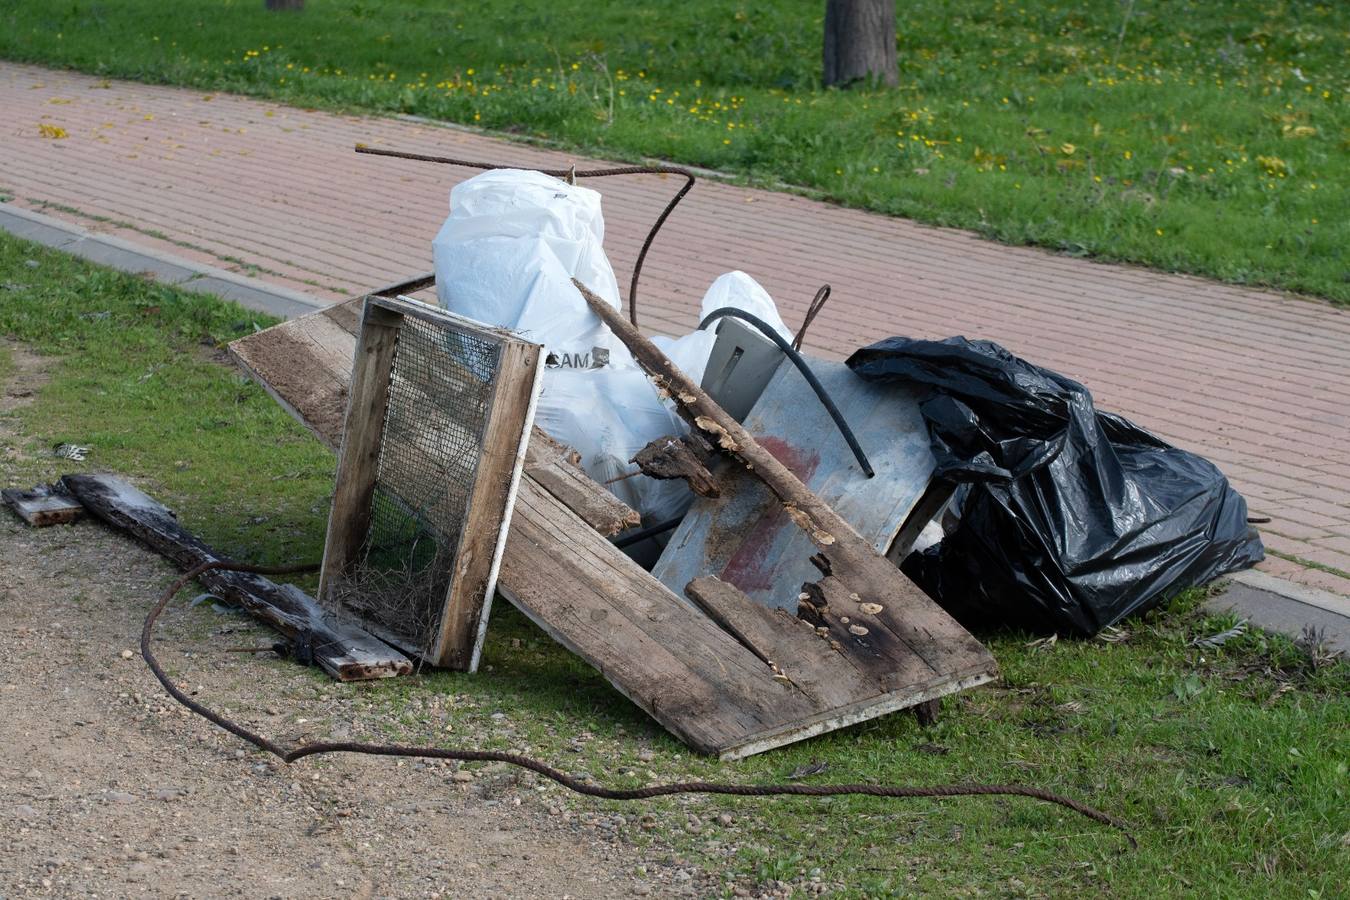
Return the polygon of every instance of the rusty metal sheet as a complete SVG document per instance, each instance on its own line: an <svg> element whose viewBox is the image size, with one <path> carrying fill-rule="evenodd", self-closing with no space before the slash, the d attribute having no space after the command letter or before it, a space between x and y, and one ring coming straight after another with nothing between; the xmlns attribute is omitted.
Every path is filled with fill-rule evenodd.
<svg viewBox="0 0 1350 900"><path fill-rule="evenodd" d="M887 552L900 529L929 486L934 465L927 429L918 410L919 389L867 384L840 363L807 358L810 365L853 429L877 474L869 479L863 474L851 450L800 373L790 365L781 366L744 422L751 435L829 504L882 554ZM716 471L724 486L720 499L697 499L658 559L653 574L680 597L689 581L701 575L717 575L762 604L795 610L802 584L820 576L809 560L815 548L758 479L726 462Z"/></svg>

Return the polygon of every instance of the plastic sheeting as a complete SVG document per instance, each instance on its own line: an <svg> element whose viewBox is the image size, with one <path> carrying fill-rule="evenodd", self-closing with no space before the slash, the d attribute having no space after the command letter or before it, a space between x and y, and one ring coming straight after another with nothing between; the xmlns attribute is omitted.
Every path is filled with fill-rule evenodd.
<svg viewBox="0 0 1350 900"><path fill-rule="evenodd" d="M660 396L624 346L591 311L571 281L574 276L618 310L620 306L618 286L602 247L604 231L600 193L538 172L521 170L492 170L458 184L451 191L451 212L432 243L438 298L443 306L473 319L512 330L547 347L547 366L535 422L553 437L579 451L585 471L652 522L673 518L685 512L693 496L682 480L661 481L637 474L629 460L647 443L663 436L686 434L687 426ZM718 277L703 300L703 314L723 306L736 306L763 318L790 339L771 298L751 277L739 271ZM711 329L675 338L659 337L654 340L695 382L701 380L716 337Z"/></svg>
<svg viewBox="0 0 1350 900"><path fill-rule="evenodd" d="M903 568L924 590L969 628L1018 627L1035 631L1088 636L1187 588L1259 562L1264 556L1259 536L1247 522L1247 504L1215 466L1199 456L1176 448L1121 417L1096 411L1090 393L1081 384L1018 358L997 344L958 337L936 342L893 337L853 353L847 365L866 380L927 384L932 393L921 405L937 463L936 474L966 485L958 496L960 521L940 542L908 557Z"/></svg>

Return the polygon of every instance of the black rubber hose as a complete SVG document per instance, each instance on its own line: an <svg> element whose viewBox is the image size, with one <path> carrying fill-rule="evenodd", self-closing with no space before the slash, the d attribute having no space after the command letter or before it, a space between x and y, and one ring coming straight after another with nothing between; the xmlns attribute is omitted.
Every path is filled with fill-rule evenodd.
<svg viewBox="0 0 1350 900"><path fill-rule="evenodd" d="M140 644L142 657L168 694L187 709L263 751L273 754L289 764L312 755L339 753L465 761L501 762L528 769L579 794L610 800L640 800L683 793L757 797L785 795L820 797L855 795L900 798L938 798L962 796L1022 796L1068 808L1098 822L1121 830L1134 848L1138 845L1126 822L1073 799L1038 788L1016 784L1002 785L956 784L924 787L868 784L779 784L757 785L713 782L683 782L652 785L640 788L614 788L577 779L536 759L503 751L359 743L348 741L324 741L286 746L253 731L188 696L163 669L151 648L154 628L159 616L182 587L209 570L239 571L266 575L314 571L319 564L266 567L213 559L192 568L167 587L144 620Z"/></svg>
<svg viewBox="0 0 1350 900"><path fill-rule="evenodd" d="M798 352L768 323L754 315L734 307L721 307L707 314L699 324L698 329L703 329L711 322L724 317L738 318L754 326L777 345L799 370L813 390L847 442L864 473L870 478L875 476L874 470L852 431L826 390Z"/></svg>
<svg viewBox="0 0 1350 900"><path fill-rule="evenodd" d="M676 528L683 519L683 516L678 516L621 536L613 540L614 547L621 549L630 546L643 540Z"/></svg>

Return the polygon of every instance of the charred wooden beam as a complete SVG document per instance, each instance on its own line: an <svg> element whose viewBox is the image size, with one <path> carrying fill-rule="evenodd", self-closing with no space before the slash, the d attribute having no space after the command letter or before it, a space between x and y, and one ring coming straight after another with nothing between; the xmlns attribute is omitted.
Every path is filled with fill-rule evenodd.
<svg viewBox="0 0 1350 900"><path fill-rule="evenodd" d="M277 584L257 574L211 569L197 579L213 594L227 602L240 606L258 620L276 629L330 674L341 681L367 680L409 674L414 670L410 659L362 630L339 620L296 586ZM185 570L224 558L194 534L181 527L170 510L125 481L112 475L65 475L60 481L93 515L128 533Z"/></svg>
<svg viewBox="0 0 1350 900"><path fill-rule="evenodd" d="M666 436L649 442L629 461L638 465L643 474L659 480L684 479L696 495L716 499L721 493L720 484L706 466L714 453L713 447L696 432L684 437Z"/></svg>

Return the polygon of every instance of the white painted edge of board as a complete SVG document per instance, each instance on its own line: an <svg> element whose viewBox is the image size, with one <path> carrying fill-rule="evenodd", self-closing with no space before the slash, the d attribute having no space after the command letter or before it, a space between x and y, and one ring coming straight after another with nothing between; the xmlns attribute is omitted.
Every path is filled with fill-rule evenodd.
<svg viewBox="0 0 1350 900"><path fill-rule="evenodd" d="M543 373L545 368L542 351L537 363L529 402L524 421L498 536L486 584L485 597L479 617L478 626L467 671L471 674L477 671L486 635L497 584L501 562L503 557L520 481L522 476L539 398L541 394Z"/></svg>
<svg viewBox="0 0 1350 900"><path fill-rule="evenodd" d="M879 717L995 680L997 673L986 670L934 686L916 693L895 694L867 700L824 713L817 717L762 736L755 736L743 743L721 751L717 757L723 761L734 761Z"/></svg>

